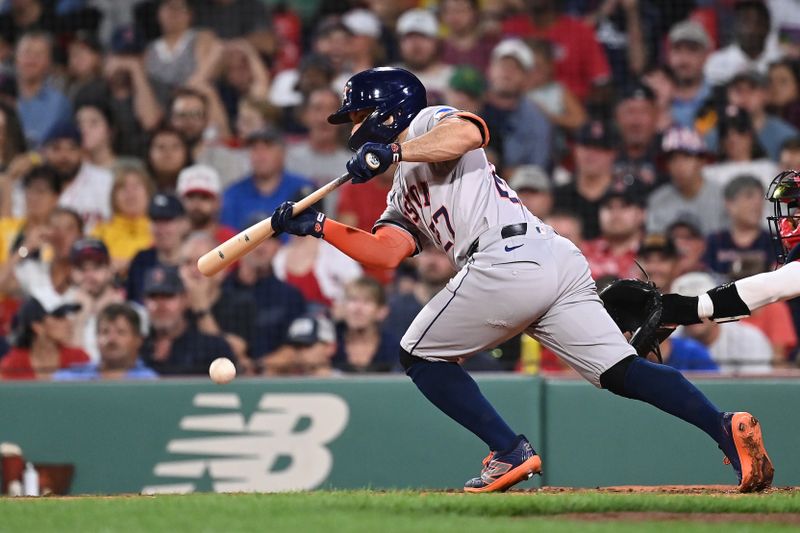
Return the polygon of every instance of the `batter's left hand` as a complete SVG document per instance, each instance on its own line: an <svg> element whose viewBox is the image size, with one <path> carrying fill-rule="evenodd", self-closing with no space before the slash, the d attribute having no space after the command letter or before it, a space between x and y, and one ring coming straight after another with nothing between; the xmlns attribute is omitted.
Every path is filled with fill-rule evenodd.
<svg viewBox="0 0 800 533"><path fill-rule="evenodd" d="M325 214L319 212L312 208L308 208L295 216L292 217L294 202L287 202L281 204L273 213L271 220L271 224L276 234L284 232L295 235L302 236L312 236L318 238L323 237L326 218Z"/></svg>
<svg viewBox="0 0 800 533"><path fill-rule="evenodd" d="M398 143L385 144L368 142L361 146L357 152L351 157L346 166L354 184L365 183L375 176L385 172L392 163L401 161L401 149Z"/></svg>

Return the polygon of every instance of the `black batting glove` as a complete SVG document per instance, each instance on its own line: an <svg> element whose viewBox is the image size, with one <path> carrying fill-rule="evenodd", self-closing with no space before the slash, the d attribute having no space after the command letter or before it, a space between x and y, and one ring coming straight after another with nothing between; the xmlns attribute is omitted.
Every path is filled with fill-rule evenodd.
<svg viewBox="0 0 800 533"><path fill-rule="evenodd" d="M294 217L292 215L293 208L295 203L287 201L281 204L273 213L271 220L272 227L276 234L285 232L291 234L301 236L312 236L318 238L323 237L326 215L312 208L308 208Z"/></svg>
<svg viewBox="0 0 800 533"><path fill-rule="evenodd" d="M379 143L368 142L361 146L358 150L351 158L346 165L348 172L352 178L351 182L355 184L367 182L375 176L385 172L391 164L402 160L401 148L398 143L385 144Z"/></svg>

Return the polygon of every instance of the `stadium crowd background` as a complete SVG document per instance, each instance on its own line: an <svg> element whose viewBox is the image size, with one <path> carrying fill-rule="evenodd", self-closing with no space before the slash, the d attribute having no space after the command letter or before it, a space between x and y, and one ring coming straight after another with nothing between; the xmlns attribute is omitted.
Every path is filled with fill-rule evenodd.
<svg viewBox="0 0 800 533"><path fill-rule="evenodd" d="M398 340L418 311L454 274L445 256L429 246L394 272L365 269L322 240L281 236L264 242L230 271L205 279L194 266L200 255L289 200L296 200L345 171L348 129L329 125L325 118L338 107L344 82L355 72L379 65L399 65L412 71L426 84L430 102L478 112L488 123L492 137L486 153L531 211L581 247L600 286L617 277L642 277L637 260L661 289L696 295L716 284L774 268L775 256L766 227L765 187L780 170L800 167L800 6L796 0L439 0L301 0L276 2L255 0L5 0L0 9L0 379L154 378L163 375L205 374L212 358L230 355L245 375L317 375L397 371ZM685 328L661 347L666 363L683 370L759 373L795 365L800 303L770 305L738 324L706 323ZM325 200L326 214L367 230L382 212L392 178L388 173L360 186L346 185ZM529 337L517 337L464 363L473 370L570 371Z"/></svg>

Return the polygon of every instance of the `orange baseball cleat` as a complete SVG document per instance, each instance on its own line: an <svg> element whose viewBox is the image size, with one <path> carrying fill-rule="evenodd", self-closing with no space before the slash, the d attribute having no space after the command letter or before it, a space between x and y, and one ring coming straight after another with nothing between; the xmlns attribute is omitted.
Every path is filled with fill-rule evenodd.
<svg viewBox="0 0 800 533"><path fill-rule="evenodd" d="M483 468L480 476L469 480L465 485L464 490L471 493L492 492L503 492L520 482L530 478L535 474L541 474L541 459L528 441L523 435L519 435L509 450L500 454L492 451L483 461Z"/></svg>
<svg viewBox="0 0 800 533"><path fill-rule="evenodd" d="M725 413L723 417L723 430L731 438L733 446L730 450L735 450L735 454L726 452L725 464L730 464L736 471L739 478L739 492L754 492L766 490L771 486L774 474L774 468L765 448L760 424L757 418L746 412L736 412L734 413Z"/></svg>

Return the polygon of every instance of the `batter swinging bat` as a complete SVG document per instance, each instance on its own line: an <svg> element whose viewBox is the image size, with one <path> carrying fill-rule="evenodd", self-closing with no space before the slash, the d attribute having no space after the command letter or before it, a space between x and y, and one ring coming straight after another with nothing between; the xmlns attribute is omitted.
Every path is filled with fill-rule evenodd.
<svg viewBox="0 0 800 533"><path fill-rule="evenodd" d="M259 222L249 227L205 254L198 260L197 267L204 276L211 276L226 268L241 257L251 251L262 242L273 235L273 231L270 217ZM350 175L346 173L313 192L295 204L292 211L293 217L319 201L351 179ZM378 158L371 152L366 154L365 159L369 168L376 169L380 164Z"/></svg>

